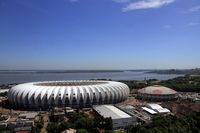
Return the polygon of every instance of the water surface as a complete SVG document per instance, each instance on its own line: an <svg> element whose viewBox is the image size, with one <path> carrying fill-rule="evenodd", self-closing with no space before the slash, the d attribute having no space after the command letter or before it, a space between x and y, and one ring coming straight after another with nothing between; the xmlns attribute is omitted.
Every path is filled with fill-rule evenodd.
<svg viewBox="0 0 200 133"><path fill-rule="evenodd" d="M148 71L110 71L112 72L106 71L107 72L103 71L94 72L96 71L90 72L89 71L83 72L54 72L49 72L25 71L0 71L0 84L5 83L20 83L27 82L42 81L46 81L65 80L77 80L96 79L103 79L122 80L137 80L152 79L165 80L177 77L183 75L171 74L161 74L149 73L145 73Z"/></svg>

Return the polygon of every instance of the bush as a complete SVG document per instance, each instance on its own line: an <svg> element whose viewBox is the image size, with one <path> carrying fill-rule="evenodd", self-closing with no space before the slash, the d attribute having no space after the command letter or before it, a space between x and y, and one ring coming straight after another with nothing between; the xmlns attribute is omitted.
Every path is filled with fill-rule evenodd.
<svg viewBox="0 0 200 133"><path fill-rule="evenodd" d="M1 94L0 92L0 96L3 97L7 96L7 92L2 92Z"/></svg>
<svg viewBox="0 0 200 133"><path fill-rule="evenodd" d="M185 117L178 118L174 116L170 116L162 117L158 116L153 118L152 121L154 121L150 124L146 125L141 125L134 127L130 129L130 132L141 133L176 133L199 133L200 131L199 125L200 123L200 114L199 112L195 112L191 114L190 114Z"/></svg>
<svg viewBox="0 0 200 133"><path fill-rule="evenodd" d="M61 127L60 129L59 123L54 122L50 122L47 127L47 129L46 129L48 133L60 133L61 131Z"/></svg>
<svg viewBox="0 0 200 133"><path fill-rule="evenodd" d="M47 132L50 133L60 133L62 131L67 129L68 127L68 123L64 121L60 121L62 122L50 122L47 127Z"/></svg>
<svg viewBox="0 0 200 133"><path fill-rule="evenodd" d="M79 129L78 128L77 133L87 133L89 132L85 129Z"/></svg>
<svg viewBox="0 0 200 133"><path fill-rule="evenodd" d="M35 121L35 127L32 128L32 132L35 133L36 133L40 132L44 125L43 117L40 115L39 114L39 119L36 123Z"/></svg>
<svg viewBox="0 0 200 133"><path fill-rule="evenodd" d="M6 120L6 117L4 116L0 116L0 121Z"/></svg>
<svg viewBox="0 0 200 133"><path fill-rule="evenodd" d="M48 124L47 129L48 133L57 133L62 131L68 128L71 128L80 129L80 132L85 132L85 130L84 131L81 129L87 129L86 131L89 132L96 132L96 128L101 128L107 130L112 130L112 119L110 118L106 118L104 119L103 117L89 118L86 114L82 113L73 112L68 114L69 121L65 122L66 121L57 121L55 122L53 121Z"/></svg>

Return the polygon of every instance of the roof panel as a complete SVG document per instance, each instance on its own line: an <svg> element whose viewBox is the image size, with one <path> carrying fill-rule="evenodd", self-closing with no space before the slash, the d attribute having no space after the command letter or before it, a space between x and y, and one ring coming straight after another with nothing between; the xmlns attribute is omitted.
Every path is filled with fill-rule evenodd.
<svg viewBox="0 0 200 133"><path fill-rule="evenodd" d="M153 110L146 107L143 107L141 108L151 114L156 114L158 113Z"/></svg>
<svg viewBox="0 0 200 133"><path fill-rule="evenodd" d="M117 108L112 105L102 105L98 106L94 106L93 108L101 115L106 118L107 117L111 117L113 119L129 118L131 118L131 116L121 110Z"/></svg>

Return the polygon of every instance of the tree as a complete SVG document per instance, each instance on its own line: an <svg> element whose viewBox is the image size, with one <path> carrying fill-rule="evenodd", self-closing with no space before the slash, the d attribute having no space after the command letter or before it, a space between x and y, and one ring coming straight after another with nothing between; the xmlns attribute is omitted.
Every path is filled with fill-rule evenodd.
<svg viewBox="0 0 200 133"><path fill-rule="evenodd" d="M61 131L62 131L68 128L68 123L65 121L60 122L60 126L59 124Z"/></svg>
<svg viewBox="0 0 200 133"><path fill-rule="evenodd" d="M36 123L35 121L35 127L32 128L32 132L35 133L36 133L40 132L44 125L43 117L40 115L39 114L39 119Z"/></svg>
<svg viewBox="0 0 200 133"><path fill-rule="evenodd" d="M47 132L50 133L60 133L61 131L61 127L60 129L59 123L54 122L50 122L47 127Z"/></svg>
<svg viewBox="0 0 200 133"><path fill-rule="evenodd" d="M142 125L134 127L133 126L130 130L129 128L129 132L140 133L155 133L153 132L160 133L199 133L200 131L199 125L200 121L200 114L199 112L195 112L191 114L190 114L185 117L182 117L178 118L175 116L170 116L162 117L158 116L153 118L152 121L152 123L147 125Z"/></svg>
<svg viewBox="0 0 200 133"><path fill-rule="evenodd" d="M110 118L105 118L104 121L105 122L104 127L105 130L112 130L113 128L112 123L112 119Z"/></svg>
<svg viewBox="0 0 200 133"><path fill-rule="evenodd" d="M87 133L89 132L85 129L79 129L78 128L77 133Z"/></svg>

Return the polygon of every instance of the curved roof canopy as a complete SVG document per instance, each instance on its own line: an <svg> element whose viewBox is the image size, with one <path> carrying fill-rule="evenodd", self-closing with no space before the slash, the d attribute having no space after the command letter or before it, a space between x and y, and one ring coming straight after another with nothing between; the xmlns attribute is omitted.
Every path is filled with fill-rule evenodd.
<svg viewBox="0 0 200 133"><path fill-rule="evenodd" d="M155 86L149 86L142 89L138 90L138 93L150 94L155 95L169 95L178 93L174 90L167 87L162 86L158 85L153 85Z"/></svg>
<svg viewBox="0 0 200 133"><path fill-rule="evenodd" d="M52 81L36 82L20 84L13 87L9 90L8 95L8 99L12 104L16 106L31 107L43 107L62 106L62 107L69 106L74 107L72 106L83 107L94 105L97 104L109 104L121 102L127 98L129 94L129 89L127 85L123 83L113 81L85 80L76 80L74 81Z"/></svg>

